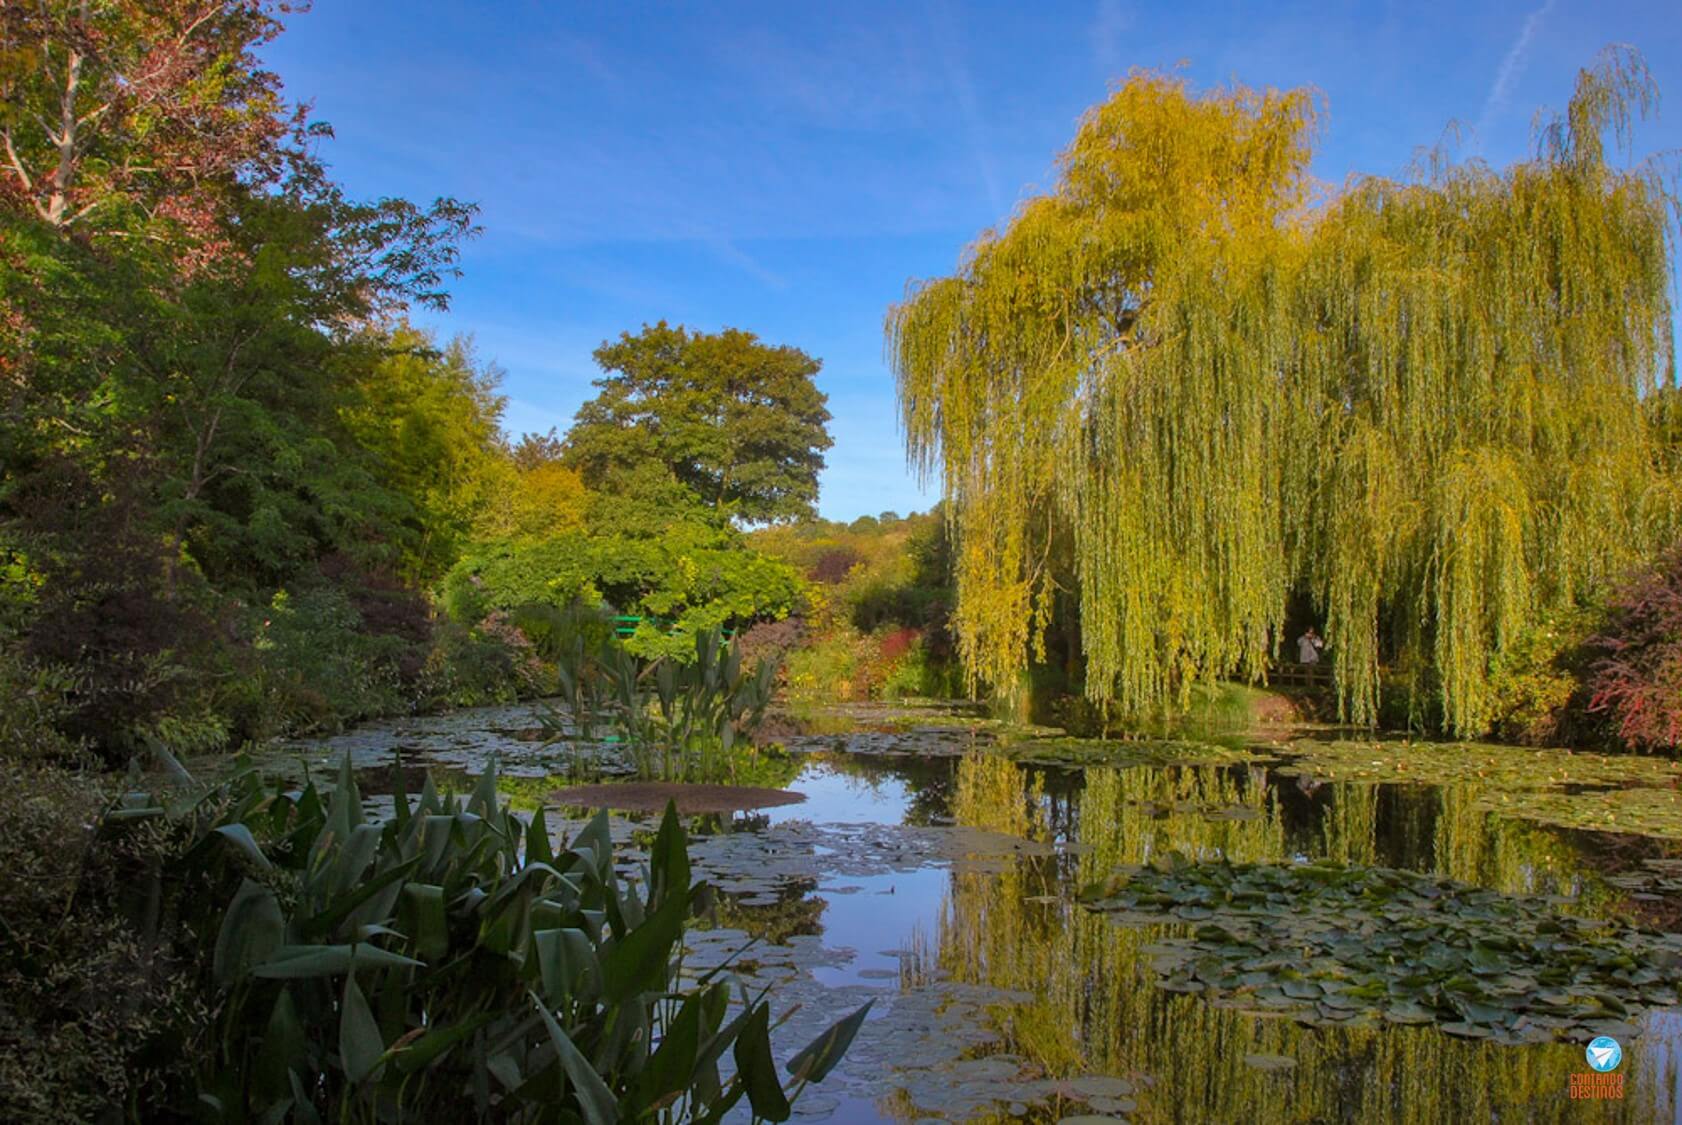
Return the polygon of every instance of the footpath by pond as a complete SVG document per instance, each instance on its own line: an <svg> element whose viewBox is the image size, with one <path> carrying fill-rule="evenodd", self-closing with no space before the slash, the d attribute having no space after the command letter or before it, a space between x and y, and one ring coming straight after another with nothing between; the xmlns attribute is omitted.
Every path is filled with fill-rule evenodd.
<svg viewBox="0 0 1682 1125"><path fill-rule="evenodd" d="M749 987L771 986L774 1011L793 1013L773 1038L783 1056L868 998L876 1004L841 1068L796 1102L796 1119L850 1121L1133 1119L1137 1121L1674 1121L1682 1095L1682 771L1675 763L1511 748L1342 741L1327 732L1271 741L1099 743L1006 731L958 706L836 708L781 726L788 759L772 756L753 784L780 784L805 798L796 804L695 818L694 870L718 888L716 917L690 933L684 966L695 974L728 960ZM530 709L515 706L386 723L276 752L269 762L324 764L350 752L374 804L389 803L392 757L461 788L495 755L516 809L552 805L589 757L591 780L612 780L614 749L543 744ZM1573 1100L1573 1076L1588 1072L1583 1045L1596 1033L1621 1041L1622 1099ZM638 813L613 820L632 866L654 818Z"/></svg>

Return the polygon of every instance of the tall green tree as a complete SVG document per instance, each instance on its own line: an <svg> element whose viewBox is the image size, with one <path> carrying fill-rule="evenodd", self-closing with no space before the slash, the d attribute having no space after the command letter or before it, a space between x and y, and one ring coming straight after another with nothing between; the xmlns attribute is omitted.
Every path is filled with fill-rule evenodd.
<svg viewBox="0 0 1682 1125"><path fill-rule="evenodd" d="M339 414L353 442L368 458L374 478L407 500L413 522L402 569L426 581L440 575L454 560L502 481L501 466L505 460L500 423L505 399L496 392L501 372L476 360L469 340L454 339L440 349L425 332L401 324L386 332L370 333L362 343L367 357Z"/></svg>
<svg viewBox="0 0 1682 1125"><path fill-rule="evenodd" d="M331 131L283 99L278 80L256 59L290 5L266 0L46 0L0 6L0 550L27 574L39 627L13 624L39 659L77 664L79 706L100 738L127 723L142 727L186 699L234 638L240 607L315 572L329 555L378 569L414 558L438 527L460 521L404 471L402 443L381 447L355 425L379 359L369 344L411 304L443 307L462 241L473 232L474 209L457 201L351 200L331 179L314 149Z"/></svg>
<svg viewBox="0 0 1682 1125"><path fill-rule="evenodd" d="M887 320L911 455L941 477L959 541L957 631L971 673L1005 689L1040 648L1056 590L1077 592L1087 696L1136 708L1163 703L1203 676L1263 676L1294 592L1307 592L1325 619L1344 714L1362 722L1375 717L1381 661L1392 661L1440 684L1447 724L1464 735L1481 731L1490 716L1489 665L1527 618L1571 602L1662 540L1676 520L1676 478L1664 471L1641 400L1673 379L1669 256L1673 202L1653 168L1615 166L1604 144L1653 102L1653 88L1638 58L1616 51L1582 74L1566 115L1543 133L1536 158L1502 171L1435 158L1405 183L1364 177L1315 206L1308 171L1318 107L1306 91L1190 90L1180 78L1140 73L1084 119L1053 188L970 249L958 274L914 287Z"/></svg>
<svg viewBox="0 0 1682 1125"><path fill-rule="evenodd" d="M753 333L731 328L713 335L661 322L597 348L595 358L607 375L595 382L601 393L581 407L566 440L566 462L580 471L589 487L608 490L642 465L662 465L717 513L751 522L773 522L813 514L824 453L829 447L827 399L813 381L822 364L796 348L763 344Z"/></svg>
<svg viewBox="0 0 1682 1125"><path fill-rule="evenodd" d="M403 200L352 201L328 177L312 146L330 131L283 101L277 77L257 64L256 51L278 33L285 5L261 0L48 0L0 8L0 412L0 497L48 459L73 462L95 495L150 484L154 510L175 556L211 523L266 526L275 555L296 555L312 535L291 502L302 498L330 523L353 510L324 482L361 463L342 456L343 431L336 421L346 366L328 361L369 322L413 302L442 307L461 239L472 233L474 208L446 198L422 208Z"/></svg>

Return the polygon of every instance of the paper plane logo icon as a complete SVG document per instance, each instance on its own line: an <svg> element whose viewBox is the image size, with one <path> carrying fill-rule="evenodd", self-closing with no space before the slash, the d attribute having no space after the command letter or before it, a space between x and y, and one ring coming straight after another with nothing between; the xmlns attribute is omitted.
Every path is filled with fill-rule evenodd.
<svg viewBox="0 0 1682 1125"><path fill-rule="evenodd" d="M1588 1065L1597 1072L1608 1072L1614 1070L1621 1062L1621 1047L1615 1039L1607 1036L1599 1036L1590 1042L1585 1052Z"/></svg>

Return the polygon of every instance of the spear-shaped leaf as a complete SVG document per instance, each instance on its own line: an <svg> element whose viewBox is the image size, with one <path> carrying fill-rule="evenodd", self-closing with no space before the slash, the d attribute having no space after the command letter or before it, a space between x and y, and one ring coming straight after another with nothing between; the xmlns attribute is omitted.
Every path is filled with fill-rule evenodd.
<svg viewBox="0 0 1682 1125"><path fill-rule="evenodd" d="M343 993L339 1034L340 1055L346 1075L353 1084L358 1084L372 1075L381 1064L385 1049L374 1017L353 973L347 973Z"/></svg>
<svg viewBox="0 0 1682 1125"><path fill-rule="evenodd" d="M769 1040L769 1005L762 1002L753 1009L735 1042L733 1053L737 1065L739 1077L745 1087L755 1115L772 1122L782 1122L788 1119L791 1109L778 1078Z"/></svg>
<svg viewBox="0 0 1682 1125"><path fill-rule="evenodd" d="M839 1062L850 1046L873 1004L873 999L831 1026L795 1055L787 1064L787 1071L799 1081L821 1082Z"/></svg>
<svg viewBox="0 0 1682 1125"><path fill-rule="evenodd" d="M574 1044L544 1004L541 998L534 992L529 995L538 1008L552 1044L568 1077L577 1091L579 1104L588 1125L613 1125L617 1120L615 1100L611 1091L600 1076Z"/></svg>

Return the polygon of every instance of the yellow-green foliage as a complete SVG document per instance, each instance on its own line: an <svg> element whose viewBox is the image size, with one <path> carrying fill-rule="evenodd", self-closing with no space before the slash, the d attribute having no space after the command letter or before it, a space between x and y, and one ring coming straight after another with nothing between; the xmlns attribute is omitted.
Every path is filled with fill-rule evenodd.
<svg viewBox="0 0 1682 1125"><path fill-rule="evenodd" d="M960 686L947 630L947 614L952 598L945 527L938 512L905 516L885 511L880 517L864 516L850 524L820 520L770 527L750 533L747 540L756 549L791 564L808 578L803 600L804 643L786 660L790 697L805 702L863 698L894 698L956 694Z"/></svg>
<svg viewBox="0 0 1682 1125"><path fill-rule="evenodd" d="M911 543L920 536L931 536L938 517L933 513L897 517L894 513L883 513L881 517L862 517L851 524L822 520L768 526L749 533L748 541L756 550L786 561L798 568L808 579L836 587L839 596L832 596L825 607L847 613L858 596L873 586L888 587L909 584L915 577Z"/></svg>
<svg viewBox="0 0 1682 1125"><path fill-rule="evenodd" d="M1567 605L1656 542L1671 524L1676 491L1643 418L1642 397L1673 378L1667 252L1671 201L1653 173L1614 168L1602 149L1653 96L1639 58L1614 53L1583 75L1564 119L1543 133L1537 157L1503 171L1434 158L1406 183L1365 177L1316 202L1308 170L1318 108L1308 91L1218 90L1196 97L1180 78L1142 72L1085 117L1050 193L1027 202L1003 230L982 235L953 276L914 286L886 323L911 455L924 471L940 473L958 543L955 631L970 675L1006 691L1039 648L1057 583L1078 590L1088 697L1133 709L1180 698L1196 679L1260 677L1281 633L1289 593L1307 589L1323 609L1342 711L1357 722L1376 716L1381 651L1435 666L1448 727L1468 734L1490 722L1489 662L1532 615Z"/></svg>
<svg viewBox="0 0 1682 1125"><path fill-rule="evenodd" d="M495 463L489 474L490 489L475 529L479 539L541 538L579 529L584 526L589 496L578 472L552 461L521 468L511 458L502 458Z"/></svg>

